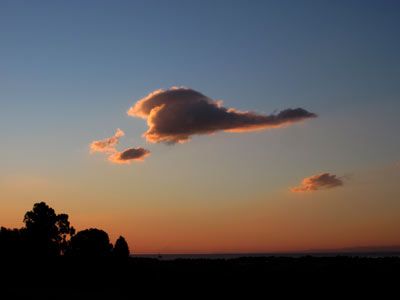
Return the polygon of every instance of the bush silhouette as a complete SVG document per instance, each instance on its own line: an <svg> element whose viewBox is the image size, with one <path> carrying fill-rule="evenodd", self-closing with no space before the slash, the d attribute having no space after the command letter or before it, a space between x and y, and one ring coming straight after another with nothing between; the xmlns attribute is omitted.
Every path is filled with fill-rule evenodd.
<svg viewBox="0 0 400 300"><path fill-rule="evenodd" d="M4 227L0 227L0 256L3 257L14 257L12 256L20 257L25 254L26 246L27 246L24 238L24 234L23 230L15 229L8 229Z"/></svg>
<svg viewBox="0 0 400 300"><path fill-rule="evenodd" d="M114 256L120 258L125 258L129 257L130 253L128 245L124 237L120 236L116 241L113 251Z"/></svg>
<svg viewBox="0 0 400 300"><path fill-rule="evenodd" d="M99 229L92 228L80 231L75 235L71 238L68 252L67 253L68 255L82 257L105 257L111 255L112 247L110 243L108 234L104 231Z"/></svg>

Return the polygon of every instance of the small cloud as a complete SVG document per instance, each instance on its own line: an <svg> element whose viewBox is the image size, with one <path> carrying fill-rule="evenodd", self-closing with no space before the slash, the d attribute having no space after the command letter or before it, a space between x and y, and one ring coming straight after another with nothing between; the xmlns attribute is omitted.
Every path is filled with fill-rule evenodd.
<svg viewBox="0 0 400 300"><path fill-rule="evenodd" d="M122 130L118 128L114 136L101 140L97 141L93 141L90 145L90 152L92 153L97 152L108 153L112 153L116 151L115 146L119 143L119 139L125 135L125 134Z"/></svg>
<svg viewBox="0 0 400 300"><path fill-rule="evenodd" d="M328 173L323 173L321 174L315 175L308 177L304 178L299 186L292 188L291 189L292 192L310 192L319 190L324 189L328 189L338 187L343 185L344 184L343 180L339 178L335 175Z"/></svg>
<svg viewBox="0 0 400 300"><path fill-rule="evenodd" d="M147 120L148 130L144 133L144 137L150 142L155 143L161 142L170 143L182 143L188 141L192 135L209 134L219 131L238 132L242 132L268 129L282 127L311 118L315 118L317 115L302 108L286 109L278 113L269 115L263 115L248 111L240 111L233 108L227 108L222 105L222 101L214 100L192 89L181 87L173 87L167 90L156 90L134 104L128 111L128 115L135 117L139 117Z"/></svg>
<svg viewBox="0 0 400 300"><path fill-rule="evenodd" d="M118 145L120 138L124 136L125 134L121 129L117 129L116 133L111 137L101 140L92 142L90 145L90 153L99 152L109 154L108 160L113 163L122 164L129 164L134 161L143 161L149 154L150 156L150 151L146 149L142 148L130 148L120 152L116 148L117 144Z"/></svg>
<svg viewBox="0 0 400 300"><path fill-rule="evenodd" d="M121 152L114 152L116 153L110 155L108 159L113 163L122 164L130 164L131 162L138 161L143 161L146 157L150 155L150 151L146 149L142 148L138 147L140 148L130 148L125 150Z"/></svg>

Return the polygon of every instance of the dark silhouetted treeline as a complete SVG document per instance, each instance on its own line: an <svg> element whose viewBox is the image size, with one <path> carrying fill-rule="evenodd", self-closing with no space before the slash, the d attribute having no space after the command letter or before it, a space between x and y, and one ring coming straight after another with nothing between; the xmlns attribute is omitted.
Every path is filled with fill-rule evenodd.
<svg viewBox="0 0 400 300"><path fill-rule="evenodd" d="M34 205L33 209L25 214L24 220L25 226L20 229L0 229L0 299L148 299L157 296L190 299L238 298L247 299L280 299L288 296L324 299L331 298L345 299L350 298L359 299L366 296L378 299L397 299L400 276L400 257L384 257L380 258L339 256L335 257L247 257L227 259L186 259L164 260L149 258L130 257L128 245L123 237L118 238L114 246L110 242L107 233L98 229L86 229L76 233L65 214L56 214L54 210L42 202Z"/></svg>
<svg viewBox="0 0 400 300"><path fill-rule="evenodd" d="M120 258L125 257L129 257L129 250L128 245L121 235L116 242L116 248L111 244L108 235L105 231L93 228L80 231L76 233L75 227L71 226L68 214L56 214L55 210L43 202L34 204L33 209L25 214L23 220L25 227L18 229L0 228L0 257L11 259L16 258L43 258L47 259L62 256L66 256L83 257L87 258L116 256Z"/></svg>

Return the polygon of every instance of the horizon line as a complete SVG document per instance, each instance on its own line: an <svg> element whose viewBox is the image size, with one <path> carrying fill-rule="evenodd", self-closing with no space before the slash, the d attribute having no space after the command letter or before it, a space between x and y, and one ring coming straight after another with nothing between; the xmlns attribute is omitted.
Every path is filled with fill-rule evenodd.
<svg viewBox="0 0 400 300"><path fill-rule="evenodd" d="M135 256L153 256L168 255L172 256L177 255L239 255L255 255L278 254L288 255L293 254L322 254L326 253L329 254L352 253L400 253L400 245L392 245L390 246L361 246L338 248L310 249L300 250L286 251L251 251L247 252L243 251L228 251L192 252L140 252L138 253L136 252L129 254Z"/></svg>

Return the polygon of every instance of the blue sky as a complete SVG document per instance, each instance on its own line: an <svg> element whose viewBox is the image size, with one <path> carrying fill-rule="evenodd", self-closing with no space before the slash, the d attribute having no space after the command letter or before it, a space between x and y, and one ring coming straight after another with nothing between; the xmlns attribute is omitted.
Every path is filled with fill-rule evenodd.
<svg viewBox="0 0 400 300"><path fill-rule="evenodd" d="M27 176L59 181L71 189L76 189L74 204L68 204L67 198L72 195L58 190L48 196L40 190L27 198L52 196L55 205L77 210L77 203L83 204L89 196L97 198L93 188L104 186L101 208L107 211L120 207L146 206L146 202L134 203L130 198L151 196L150 206L162 206L162 193L150 189L150 180L177 199L189 198L192 202L200 201L194 193L202 191L211 198L216 197L227 205L235 197L260 198L297 183L301 178L326 170L342 175L383 168L400 160L400 142L398 138L400 102L400 2L396 1L2 1L0 5L0 137L2 144L0 151L0 178ZM286 108L302 107L318 114L318 119L282 130L233 135L224 133L209 137L197 136L192 142L181 146L148 145L141 135L146 129L146 122L128 117L125 111L137 101L155 89L186 85L214 99L223 99L226 106L268 114ZM87 146L93 140L111 136L117 128L122 128L127 134L122 146L147 146L153 154L145 163L126 168L111 166L99 156L89 156ZM6 191L13 203L27 195L19 191ZM107 201L107 197L116 193L120 198ZM11 204L4 200L2 209L9 209ZM129 187L117 182L136 182ZM86 188L78 183L87 180Z"/></svg>

